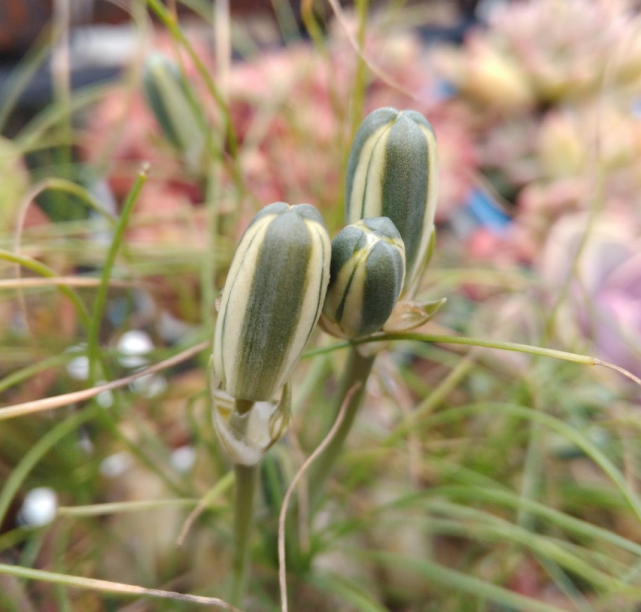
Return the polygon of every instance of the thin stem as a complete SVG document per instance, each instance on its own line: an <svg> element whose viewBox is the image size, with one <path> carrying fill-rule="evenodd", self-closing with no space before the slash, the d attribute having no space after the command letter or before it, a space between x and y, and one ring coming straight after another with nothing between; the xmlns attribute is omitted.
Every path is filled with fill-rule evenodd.
<svg viewBox="0 0 641 612"><path fill-rule="evenodd" d="M96 579L57 573L29 568L16 565L0 564L0 574L18 577L24 579L35 580L106 593L113 593L133 597L145 596L147 597L169 599L176 601L216 607L234 612L242 612L237 608L228 604L221 599L146 588L134 585L119 583Z"/></svg>
<svg viewBox="0 0 641 612"><path fill-rule="evenodd" d="M289 502L297 484L303 476L305 472L322 452L328 447L331 441L344 422L347 406L359 387L359 382L348 391L335 422L330 431L325 438L303 464L295 475L290 484L283 499L278 524L278 547L279 569L279 580L281 595L281 612L288 612L286 569L285 540L285 524Z"/></svg>
<svg viewBox="0 0 641 612"><path fill-rule="evenodd" d="M45 61L52 47L60 36L60 32L57 28L45 27L36 41L11 73L6 81L3 90L3 99L0 105L0 133L4 129L22 95L37 71Z"/></svg>
<svg viewBox="0 0 641 612"><path fill-rule="evenodd" d="M127 224L143 187L147 180L147 169L146 164L139 172L135 182L125 201L122 212L116 226L114 234L103 268L100 285L95 297L91 321L88 332L87 343L87 355L89 360L90 374L89 378L92 385L96 383L97 369L100 358L99 336L108 293L110 279L119 249L123 240Z"/></svg>
<svg viewBox="0 0 641 612"><path fill-rule="evenodd" d="M359 55L356 69L352 111L352 122L351 131L353 139L363 118L363 110L367 76L367 68L366 63L362 55ZM367 17L369 0L357 0L357 8L359 24L358 35L358 45L362 50L365 46L365 38L367 27Z"/></svg>
<svg viewBox="0 0 641 612"><path fill-rule="evenodd" d="M385 72L367 58L364 49L360 46L356 36L352 33L349 21L346 16L340 4L337 0L327 0L332 9L336 17L338 23L344 31L348 41L354 50L367 66L372 73L390 87L407 96L413 100L418 100L417 96L408 90L394 80Z"/></svg>
<svg viewBox="0 0 641 612"><path fill-rule="evenodd" d="M235 469L236 483L234 513L234 553L232 569L232 587L230 599L232 605L241 605L246 590L251 556L251 549L250 545L253 526L254 511L253 510L258 471L256 466L247 466L236 464Z"/></svg>
<svg viewBox="0 0 641 612"><path fill-rule="evenodd" d="M123 378L112 381L108 383L79 391L27 402L0 409L0 421L65 406L90 399L105 391L127 386L136 379L167 369L192 358L210 346L208 342L202 342L150 367Z"/></svg>
<svg viewBox="0 0 641 612"><path fill-rule="evenodd" d="M367 381L375 359L375 355L365 357L352 345L336 397L333 412L331 435L324 436L325 440L331 439L322 450L321 454L314 452L314 464L309 471L308 484L309 498L308 503L309 509L313 512L321 500L325 484L344 445L346 439L354 423L363 399ZM300 521L293 521L288 528L287 547L287 555L288 563L299 571L306 569L309 560L301 547ZM299 507L295 500L292 506L292 513L299 513Z"/></svg>
<svg viewBox="0 0 641 612"><path fill-rule="evenodd" d="M46 278L57 278L58 274L53 270L44 264L30 257L20 255L0 248L0 261L7 261L12 263L16 263ZM82 323L85 328L89 328L91 324L91 320L88 312L84 304L76 292L65 284L58 286L59 292L68 298L73 304Z"/></svg>
<svg viewBox="0 0 641 612"><path fill-rule="evenodd" d="M58 516L86 517L103 516L122 513L143 512L169 507L192 507L198 504L198 499L178 498L166 499L144 500L129 502L117 502L87 505L59 507L57 511Z"/></svg>
<svg viewBox="0 0 641 612"><path fill-rule="evenodd" d="M334 413L336 418L349 392L355 385L360 384L359 388L352 395L347 404L345 415L340 426L327 447L317 460L311 472L309 483L310 497L310 504L312 508L317 505L322 495L325 483L330 474L336 460L340 455L346 439L354 423L365 393L366 384L374 363L375 355L363 356L354 346L350 351L345 369L335 401Z"/></svg>
<svg viewBox="0 0 641 612"><path fill-rule="evenodd" d="M380 333L363 339L336 343L310 350L303 353L302 358L309 358L328 353L358 344L386 341L413 341L471 346L532 354L593 366L606 364L592 357L558 350L516 343L486 340L482 338L447 335L436 335L416 333Z"/></svg>
<svg viewBox="0 0 641 612"><path fill-rule="evenodd" d="M81 426L98 415L101 408L95 404L68 417L54 426L34 444L28 450L6 479L0 491L0 524L4 519L16 495L29 475L42 459L54 446Z"/></svg>
<svg viewBox="0 0 641 612"><path fill-rule="evenodd" d="M182 547L185 539L195 520L208 508L214 508L214 501L230 488L235 482L235 474L231 471L224 476L198 501L196 506L189 514L184 523L176 542L178 548Z"/></svg>

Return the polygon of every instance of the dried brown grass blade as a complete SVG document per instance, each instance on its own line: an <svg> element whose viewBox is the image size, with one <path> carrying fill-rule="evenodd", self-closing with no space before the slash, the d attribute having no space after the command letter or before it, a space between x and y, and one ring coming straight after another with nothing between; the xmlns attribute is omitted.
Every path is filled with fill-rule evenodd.
<svg viewBox="0 0 641 612"><path fill-rule="evenodd" d="M414 100L418 100L417 96L396 82L373 63L370 59L366 57L365 53L352 33L346 16L338 0L328 0L329 3L350 44L358 55L364 62L372 73L380 79L386 84L396 90Z"/></svg>
<svg viewBox="0 0 641 612"><path fill-rule="evenodd" d="M149 588L97 579L74 576L12 565L0 564L0 574L10 575L23 578L66 585L72 587L115 593L132 596L146 596L204 605L212 606L233 612L242 612L241 610L218 598L200 596Z"/></svg>
<svg viewBox="0 0 641 612"><path fill-rule="evenodd" d="M54 278L20 278L16 279L0 280L0 289L35 288L64 285L78 287L98 287L101 283L101 279L97 278L83 277L63 276ZM117 288L126 288L139 287L144 285L142 281L124 280L120 280L114 279L109 282L109 286Z"/></svg>
<svg viewBox="0 0 641 612"><path fill-rule="evenodd" d="M80 391L24 403L5 408L0 410L0 421L18 417L34 413L57 408L90 399L105 391L126 386L133 381L144 376L164 370L183 362L203 351L211 344L208 340L200 343L150 367L123 378L101 385Z"/></svg>
<svg viewBox="0 0 641 612"><path fill-rule="evenodd" d="M279 580L281 595L281 608L282 612L288 612L286 573L285 544L285 524L287 511L290 499L299 481L311 465L329 444L339 429L344 419L347 409L352 397L361 385L357 383L347 393L335 422L333 426L328 434L314 451L307 459L295 475L290 484L284 497L279 517L278 529Z"/></svg>

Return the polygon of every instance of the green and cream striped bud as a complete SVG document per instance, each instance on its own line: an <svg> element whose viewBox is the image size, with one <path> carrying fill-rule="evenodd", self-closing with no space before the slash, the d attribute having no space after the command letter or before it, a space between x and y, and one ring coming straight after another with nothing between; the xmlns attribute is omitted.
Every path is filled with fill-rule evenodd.
<svg viewBox="0 0 641 612"><path fill-rule="evenodd" d="M404 293L414 288L425 266L433 233L437 186L437 147L435 135L430 124L420 113L410 110L398 111L392 108L381 108L368 115L359 128L352 146L347 167L345 208L346 224L353 224L360 219L383 216L390 218L398 230L405 244L406 270Z"/></svg>
<svg viewBox="0 0 641 612"><path fill-rule="evenodd" d="M181 155L190 171L197 172L201 170L206 141L206 122L195 101L190 99L189 86L177 65L163 55L153 54L146 61L143 74L143 87L146 100L166 138Z"/></svg>
<svg viewBox="0 0 641 612"><path fill-rule="evenodd" d="M213 361L214 374L221 382L226 392L237 400L270 401L289 378L319 318L328 285L331 248L328 232L319 212L310 204L289 205L279 201L264 208L253 219L242 237L234 256L222 296L214 340Z"/></svg>
<svg viewBox="0 0 641 612"><path fill-rule="evenodd" d="M379 217L361 220L343 229L333 240L330 273L330 281L323 309L321 324L326 331L336 336L351 339L363 338L381 329L391 315L402 289L405 272L405 248L399 232L389 218Z"/></svg>

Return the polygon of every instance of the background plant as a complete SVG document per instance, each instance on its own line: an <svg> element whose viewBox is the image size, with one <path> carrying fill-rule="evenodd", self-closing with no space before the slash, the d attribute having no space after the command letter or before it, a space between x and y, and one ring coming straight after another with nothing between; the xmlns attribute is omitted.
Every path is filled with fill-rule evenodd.
<svg viewBox="0 0 641 612"><path fill-rule="evenodd" d="M302 7L312 44L300 40L281 6L283 49L260 53L249 32L234 26L233 46L245 60L226 67L184 22L177 27L170 12L154 2L132 4L134 24L150 36L146 13L159 15L158 32L140 42L138 57L119 83L64 95L19 132L1 155L2 213L1 390L3 407L85 390L178 355L171 365L84 400L10 419L0 413L1 607L11 610L191 609L193 603L143 599L133 604L104 590L77 589L77 576L216 597L224 592L231 547L231 477L208 416L205 373L216 299L240 234L260 205L274 201L311 201L321 209L333 236L342 225L342 178L351 139L364 114L378 107L414 108L429 117L438 136L441 158L438 249L418 294L428 300L447 295L448 304L422 332L437 335L464 334L597 355L633 369L638 360L637 227L635 73L621 80L618 61L635 59L636 20L625 3L567 2L574 28L552 30L551 2L525 2L470 36L457 55L474 57L481 74L496 74L497 53L510 57L508 75L518 72L515 106L475 98L439 56L406 27L420 23L422 12L398 4L360 10L338 22ZM638 391L614 373L571 362L418 340L397 341L377 361L365 394L365 407L327 489L320 515L300 540L310 559L306 567L289 566L291 609L422 610L634 610L640 599L637 499ZM299 368L291 432L264 459L260 529L255 541L250 610L278 610L276 537L278 513L287 484L334 418L327 410L347 355L319 332ZM178 63L213 134L203 174L193 178L143 101L141 69L151 50L163 52ZM535 52L558 72L582 65L593 44L603 60L586 79L593 84L551 99L532 94L530 59ZM43 486L56 492L57 518L44 526L18 519L29 495ZM53 144L70 147L74 154L63 175L53 163L28 177L20 159ZM139 195L128 200L143 161L150 161L149 176ZM25 581L33 569L54 572L53 582ZM493 54L475 49L473 39L483 39ZM191 2L206 24L212 14ZM518 11L535 11L536 18L516 19ZM436 75L434 65L450 80L446 88ZM593 21L604 42L594 43ZM53 223L58 209L69 215Z"/></svg>

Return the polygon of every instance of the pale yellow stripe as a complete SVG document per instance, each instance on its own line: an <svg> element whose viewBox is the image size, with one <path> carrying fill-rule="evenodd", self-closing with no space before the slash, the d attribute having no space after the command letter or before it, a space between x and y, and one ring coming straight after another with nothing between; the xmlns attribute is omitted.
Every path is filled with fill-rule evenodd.
<svg viewBox="0 0 641 612"><path fill-rule="evenodd" d="M354 176L351 194L349 194L350 202L348 224L356 223L361 217L361 209L366 187L368 175L371 173L370 164L373 153L382 135L389 130L392 124L390 123L381 127L372 134L362 148L358 164ZM367 213L365 217L380 216L380 213L374 215Z"/></svg>
<svg viewBox="0 0 641 612"><path fill-rule="evenodd" d="M378 217L382 215L383 203L383 183L386 163L387 143L391 130L388 128L386 132L379 138L370 161L368 174L369 178L367 182L365 193L365 208L363 218L367 218Z"/></svg>
<svg viewBox="0 0 641 612"><path fill-rule="evenodd" d="M428 187L425 205L425 214L423 224L423 229L420 246L412 270L406 270L406 274L411 278L418 271L417 268L422 265L429 243L434 225L434 220L437 203L438 185L438 158L437 143L434 135L431 130L423 126L419 126L425 136L427 141L428 151L428 160L429 176Z"/></svg>
<svg viewBox="0 0 641 612"><path fill-rule="evenodd" d="M327 295L324 311L332 321L336 321L336 314L341 302L346 289L347 284L354 268L355 258L350 258L339 271L333 282L331 291Z"/></svg>
<svg viewBox="0 0 641 612"><path fill-rule="evenodd" d="M217 321L214 342L214 370L217 377L222 379L224 371L227 376L235 370L237 347L243 323L244 314L256 264L256 255L262 243L262 236L266 231L267 227L277 215L267 215L247 229L235 253L222 296L221 305ZM222 330L225 313L227 313L225 340L225 345L222 344ZM242 266L242 277L237 279ZM231 294L232 284L234 284L233 298ZM223 359L226 365L223 371Z"/></svg>
<svg viewBox="0 0 641 612"><path fill-rule="evenodd" d="M364 292L366 276L366 260L369 250L362 250L355 258L356 272L353 277L346 299L345 306L340 324L341 329L346 330L350 330L350 335L357 332L361 324L362 318L362 310L364 306Z"/></svg>
<svg viewBox="0 0 641 612"><path fill-rule="evenodd" d="M308 283L294 337L286 363L279 376L279 387L287 381L304 348L311 329L316 325L318 317L315 317L317 310L319 316L321 311L318 307L318 298L320 290L321 307L325 298L329 276L329 270L331 254L331 243L326 229L314 221L304 219L310 233L312 247L307 271ZM320 283L324 277L325 285L321 288Z"/></svg>

